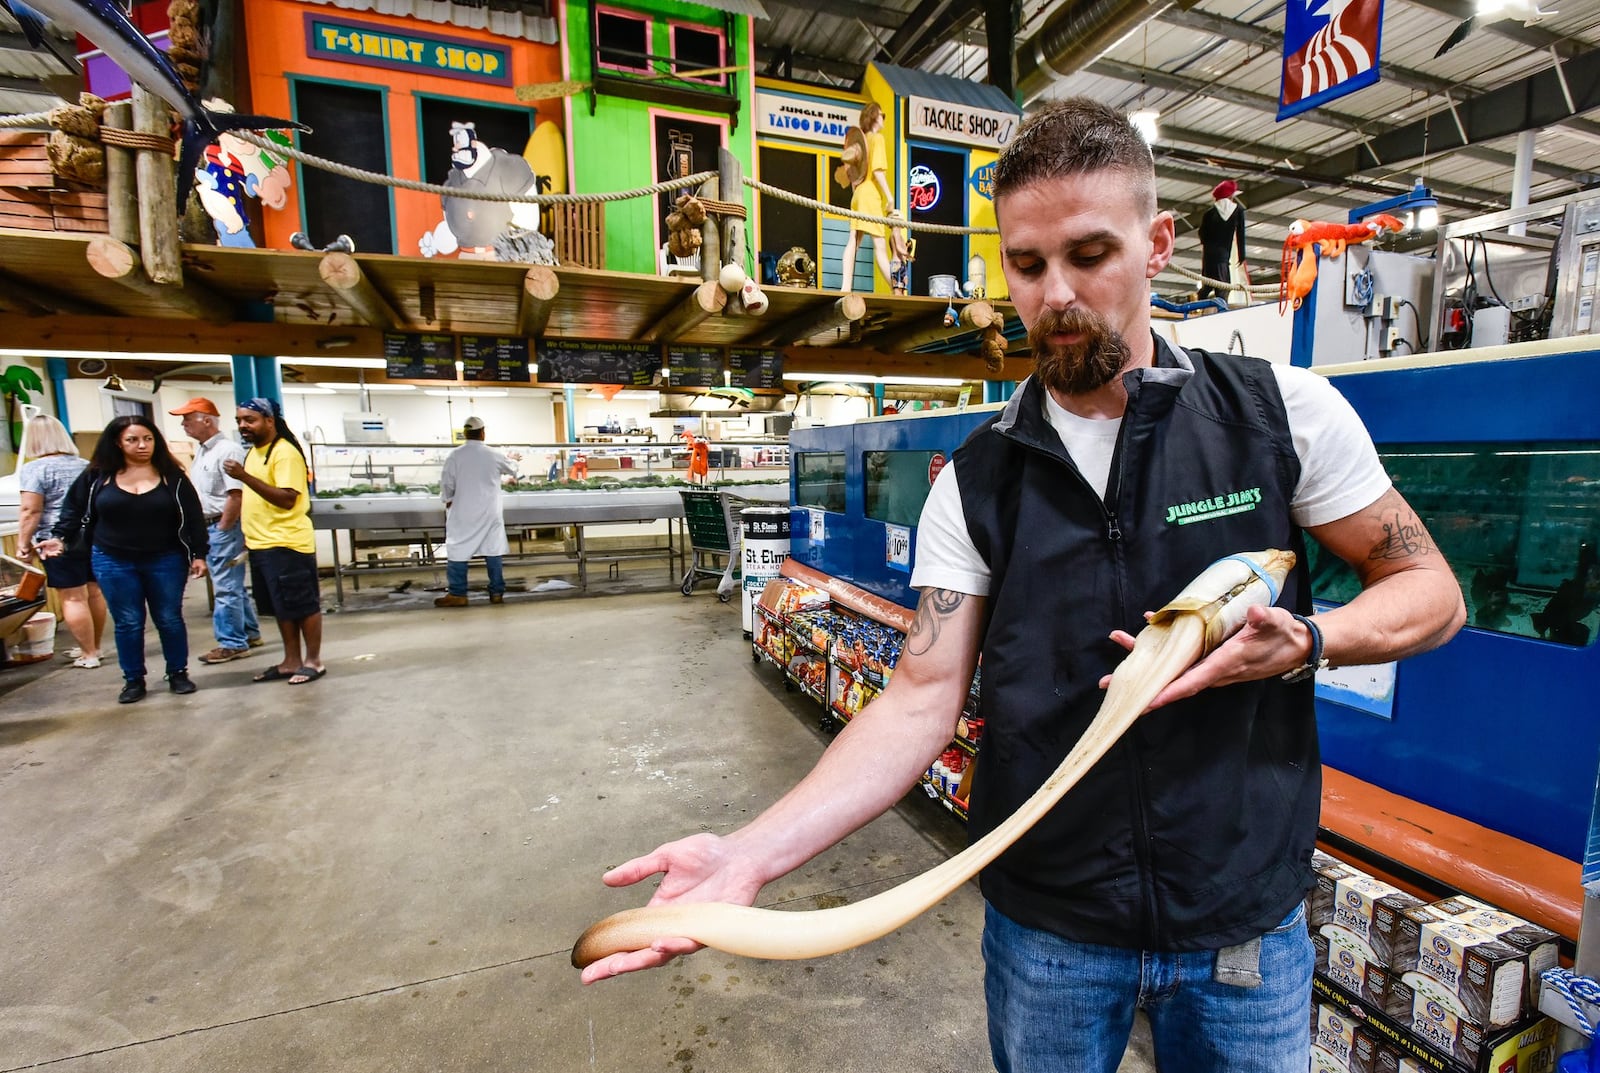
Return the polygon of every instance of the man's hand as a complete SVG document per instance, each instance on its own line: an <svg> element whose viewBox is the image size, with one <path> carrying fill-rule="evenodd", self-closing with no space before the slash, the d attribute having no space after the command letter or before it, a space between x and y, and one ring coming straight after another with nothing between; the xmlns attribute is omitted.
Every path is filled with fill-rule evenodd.
<svg viewBox="0 0 1600 1073"><path fill-rule="evenodd" d="M192 579L198 579L205 576L207 572L206 562L203 558L192 559L189 575Z"/></svg>
<svg viewBox="0 0 1600 1073"><path fill-rule="evenodd" d="M34 542L34 548L39 554L41 558L51 558L62 554L64 550L64 543L58 538L50 538L43 541Z"/></svg>
<svg viewBox="0 0 1600 1073"><path fill-rule="evenodd" d="M1154 698L1147 711L1192 696L1212 687L1271 678L1303 666L1311 647L1309 631L1293 619L1291 612L1284 608L1255 606L1248 609L1244 626L1215 650L1171 683ZM1109 634L1112 640L1130 652L1134 646L1135 637L1119 629ZM1100 688L1107 688L1111 677L1108 673L1099 681Z"/></svg>
<svg viewBox="0 0 1600 1073"><path fill-rule="evenodd" d="M237 460L233 459L228 459L223 462L222 467L224 472L230 477L237 479L243 478L245 472L245 468L243 464Z"/></svg>
<svg viewBox="0 0 1600 1073"><path fill-rule="evenodd" d="M664 876L648 904L652 906L677 902L722 902L752 905L763 883L744 874L732 855L729 840L708 834L699 834L661 846L651 853L629 861L605 873L602 879L610 887L628 886L658 873ZM660 937L648 949L615 954L589 965L582 971L581 982L588 984L624 973L659 967L679 956L701 949L694 941L679 937Z"/></svg>

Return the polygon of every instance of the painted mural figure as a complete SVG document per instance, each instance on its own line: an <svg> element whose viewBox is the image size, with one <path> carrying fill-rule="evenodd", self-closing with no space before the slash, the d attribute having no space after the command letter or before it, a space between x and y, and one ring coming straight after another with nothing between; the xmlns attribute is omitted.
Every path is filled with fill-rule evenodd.
<svg viewBox="0 0 1600 1073"><path fill-rule="evenodd" d="M851 211L876 216L887 216L894 208L893 194L887 178L887 153L883 135L884 117L881 106L872 101L864 106L859 115L859 124L847 133L842 165L835 172L836 181L853 188ZM893 280L894 273L890 263L889 232L887 225L851 220L850 233L842 254L842 291L852 291L858 245L863 235L871 237L875 263L886 280Z"/></svg>
<svg viewBox="0 0 1600 1073"><path fill-rule="evenodd" d="M538 233L540 207L531 203L514 203L442 197L443 220L423 236L418 245L424 257L458 253L462 259L498 260L497 241L503 243L508 234ZM537 193L538 180L528 162L522 157L499 148L491 148L478 139L474 123L451 123L452 168L443 185L448 188L511 195Z"/></svg>
<svg viewBox="0 0 1600 1073"><path fill-rule="evenodd" d="M243 139L224 132L214 144L207 147L194 175L195 189L203 207L212 220L220 245L241 248L254 248L255 244L249 232L245 203L247 198L256 197L268 208L282 209L287 203L290 174L284 160ZM212 112L231 114L232 108L217 99L206 102ZM267 138L287 144L288 140L275 132L268 132Z"/></svg>

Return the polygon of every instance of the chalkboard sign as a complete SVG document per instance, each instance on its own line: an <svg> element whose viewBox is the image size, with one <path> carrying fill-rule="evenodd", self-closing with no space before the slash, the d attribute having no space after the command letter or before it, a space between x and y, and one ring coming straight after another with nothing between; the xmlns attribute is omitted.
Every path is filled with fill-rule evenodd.
<svg viewBox="0 0 1600 1073"><path fill-rule="evenodd" d="M530 361L528 340L524 337L511 336L464 335L460 337L464 379L468 381L511 383L529 383L532 378L527 365Z"/></svg>
<svg viewBox="0 0 1600 1073"><path fill-rule="evenodd" d="M754 389L769 389L781 387L783 364L782 351L771 348L749 348L731 347L728 353L728 366L732 373L731 386L744 387Z"/></svg>
<svg viewBox="0 0 1600 1073"><path fill-rule="evenodd" d="M681 347L673 346L667 350L670 387L707 388L724 386L723 372L724 362L721 347Z"/></svg>
<svg viewBox="0 0 1600 1073"><path fill-rule="evenodd" d="M387 376L391 379L437 380L453 381L457 380L455 336L449 334L384 332L383 337Z"/></svg>
<svg viewBox="0 0 1600 1073"><path fill-rule="evenodd" d="M581 383L649 387L654 383L662 365L661 347L655 344L564 339L541 339L538 346L539 380L545 383Z"/></svg>

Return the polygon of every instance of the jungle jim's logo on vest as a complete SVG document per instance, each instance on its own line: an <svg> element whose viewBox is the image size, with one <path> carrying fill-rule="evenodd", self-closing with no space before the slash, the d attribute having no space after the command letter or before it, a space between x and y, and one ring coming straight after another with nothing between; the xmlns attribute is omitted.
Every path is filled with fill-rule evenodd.
<svg viewBox="0 0 1600 1073"><path fill-rule="evenodd" d="M1170 524L1187 525L1251 511L1263 500L1260 486L1234 491L1210 498L1167 506L1166 522Z"/></svg>

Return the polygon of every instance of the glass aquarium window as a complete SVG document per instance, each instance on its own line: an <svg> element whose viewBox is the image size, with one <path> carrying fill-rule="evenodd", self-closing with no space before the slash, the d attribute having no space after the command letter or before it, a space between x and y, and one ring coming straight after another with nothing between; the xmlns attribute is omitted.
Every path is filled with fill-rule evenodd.
<svg viewBox="0 0 1600 1073"><path fill-rule="evenodd" d="M845 512L845 454L841 452L795 452L796 505L809 506L837 513Z"/></svg>
<svg viewBox="0 0 1600 1073"><path fill-rule="evenodd" d="M935 451L900 450L896 451L870 451L864 453L865 487L865 513L868 518L895 525L914 526L918 523L922 509L930 491L929 468Z"/></svg>
<svg viewBox="0 0 1600 1073"><path fill-rule="evenodd" d="M1455 573L1465 597L1469 626L1575 646L1593 644L1600 620L1600 561L1600 443L1542 443L1379 445L1379 455L1399 491L1415 509ZM1348 602L1360 589L1354 574L1342 561L1308 540L1309 565L1316 599L1336 603Z"/></svg>

